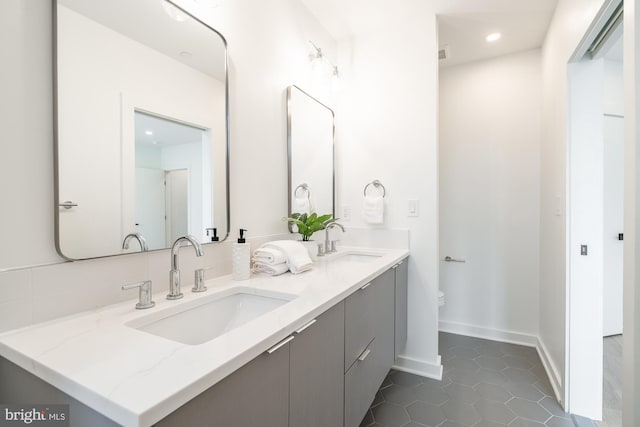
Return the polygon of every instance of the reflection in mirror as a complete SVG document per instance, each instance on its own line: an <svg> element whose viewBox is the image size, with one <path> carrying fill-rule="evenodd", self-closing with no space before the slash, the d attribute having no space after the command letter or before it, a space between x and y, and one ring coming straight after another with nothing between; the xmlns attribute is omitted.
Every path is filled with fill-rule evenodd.
<svg viewBox="0 0 640 427"><path fill-rule="evenodd" d="M206 230L215 227L223 239L228 233L229 216L228 193L228 98L226 42L220 34L168 2L156 0L56 0L56 106L57 124L56 147L56 242L59 253L68 259L83 259L139 251L141 246L133 244L123 251L123 238L136 232L147 241L150 250L166 248L180 235L193 234L201 242L209 242Z"/></svg>
<svg viewBox="0 0 640 427"><path fill-rule="evenodd" d="M303 213L317 212L319 214L331 213L335 218L334 202L335 198L334 157L334 114L332 110L307 93L296 86L291 85L287 90L289 180L288 186L289 200L289 217L294 212Z"/></svg>

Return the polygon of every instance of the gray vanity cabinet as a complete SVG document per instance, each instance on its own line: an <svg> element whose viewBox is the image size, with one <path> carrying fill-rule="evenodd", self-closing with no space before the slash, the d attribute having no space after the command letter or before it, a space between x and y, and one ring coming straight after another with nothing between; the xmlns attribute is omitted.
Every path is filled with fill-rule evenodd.
<svg viewBox="0 0 640 427"><path fill-rule="evenodd" d="M395 333L395 270L390 269L350 296L345 301L345 374L345 402L344 427L358 427L394 361ZM368 340L366 345L361 344Z"/></svg>
<svg viewBox="0 0 640 427"><path fill-rule="evenodd" d="M408 302L408 265L407 258L392 267L395 273L395 333L394 360L404 349L407 338L407 324Z"/></svg>
<svg viewBox="0 0 640 427"><path fill-rule="evenodd" d="M317 318L315 322L295 335L295 339L290 344L290 388L289 427L315 427L342 426L343 420L344 394L343 377L344 333L344 302L340 302Z"/></svg>
<svg viewBox="0 0 640 427"><path fill-rule="evenodd" d="M287 426L289 413L289 366L290 344L289 342L271 353L263 353L215 385L211 387L172 413L155 425L164 427L205 426L253 427L260 426Z"/></svg>

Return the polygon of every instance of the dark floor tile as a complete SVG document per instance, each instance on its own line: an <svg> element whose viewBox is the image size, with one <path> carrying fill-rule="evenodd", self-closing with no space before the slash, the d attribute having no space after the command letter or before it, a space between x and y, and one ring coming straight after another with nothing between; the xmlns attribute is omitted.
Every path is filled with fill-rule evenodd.
<svg viewBox="0 0 640 427"><path fill-rule="evenodd" d="M411 386L416 386L422 382L422 377L412 374L404 372L399 371L395 371L390 375L390 379L393 384L410 387Z"/></svg>
<svg viewBox="0 0 640 427"><path fill-rule="evenodd" d="M595 424L591 419L576 415L572 414L571 416L575 425L578 427L595 427Z"/></svg>
<svg viewBox="0 0 640 427"><path fill-rule="evenodd" d="M546 426L549 427L575 427L575 426L572 420L567 418L562 418L553 416L550 420L547 421Z"/></svg>
<svg viewBox="0 0 640 427"><path fill-rule="evenodd" d="M503 359L499 357L484 355L474 358L474 362L481 366L480 367L494 370L499 371L507 367L507 365Z"/></svg>
<svg viewBox="0 0 640 427"><path fill-rule="evenodd" d="M506 406L514 412L517 416L542 423L546 422L552 415L536 402L534 402L520 398L515 398L506 403Z"/></svg>
<svg viewBox="0 0 640 427"><path fill-rule="evenodd" d="M408 414L402 406L387 402L383 402L372 409L373 417L376 423L377 423L391 427L400 427L410 421Z"/></svg>
<svg viewBox="0 0 640 427"><path fill-rule="evenodd" d="M402 406L406 406L413 402L417 400L416 396L412 388L401 386L394 384L386 388L381 391L383 397L385 401L397 404Z"/></svg>
<svg viewBox="0 0 640 427"><path fill-rule="evenodd" d="M485 420L481 420L479 423L474 426L475 427L505 427L508 425Z"/></svg>
<svg viewBox="0 0 640 427"><path fill-rule="evenodd" d="M529 360L522 356L506 355L502 358L506 365L517 368L526 369L531 369L534 364Z"/></svg>
<svg viewBox="0 0 640 427"><path fill-rule="evenodd" d="M445 392L441 386L430 382L428 383L424 383L419 385L413 389L414 395L418 400L434 404L435 405L439 405L449 400L449 395Z"/></svg>
<svg viewBox="0 0 640 427"><path fill-rule="evenodd" d="M475 348L469 347L458 346L450 348L450 351L457 357L468 359L473 359L481 355L474 349Z"/></svg>
<svg viewBox="0 0 640 427"><path fill-rule="evenodd" d="M523 398L532 401L537 402L546 396L536 388L533 384L524 382L511 382L505 385L505 389L515 397Z"/></svg>
<svg viewBox="0 0 640 427"><path fill-rule="evenodd" d="M448 386L443 388L444 392L449 396L451 400L457 401L462 403L471 404L476 402L480 398L480 394L473 389L472 387L456 383L452 383L452 384Z"/></svg>
<svg viewBox="0 0 640 427"><path fill-rule="evenodd" d="M507 370L497 371L484 368L480 368L476 373L476 377L480 382L498 385L505 385L510 381L503 372Z"/></svg>
<svg viewBox="0 0 640 427"><path fill-rule="evenodd" d="M376 406L381 403L384 402L384 398L382 393L381 391L385 389L380 389L376 394L372 403L371 406Z"/></svg>
<svg viewBox="0 0 640 427"><path fill-rule="evenodd" d="M474 360L457 356L452 357L449 361L443 362L443 367L448 370L456 368L464 369L474 371L480 368L480 365L474 361Z"/></svg>
<svg viewBox="0 0 640 427"><path fill-rule="evenodd" d="M545 424L535 421L522 418L518 418L512 422L509 426L510 427L545 427Z"/></svg>
<svg viewBox="0 0 640 427"><path fill-rule="evenodd" d="M447 419L440 407L429 403L419 401L410 405L406 408L406 412L408 413L411 420L431 427L435 427L437 426Z"/></svg>
<svg viewBox="0 0 640 427"><path fill-rule="evenodd" d="M481 399L473 405L484 420L507 424L508 424L516 418L516 416L505 404L487 400Z"/></svg>
<svg viewBox="0 0 640 427"><path fill-rule="evenodd" d="M505 403L514 397L502 386L486 383L482 383L477 385L475 389L480 398L501 403Z"/></svg>
<svg viewBox="0 0 640 427"><path fill-rule="evenodd" d="M446 373L452 382L469 386L474 386L480 382L477 375L476 376L476 371L474 371L460 368L456 368Z"/></svg>
<svg viewBox="0 0 640 427"><path fill-rule="evenodd" d="M570 418L570 414L566 413L562 408L555 398L549 397L547 396L538 403L553 415L563 418Z"/></svg>
<svg viewBox="0 0 640 427"><path fill-rule="evenodd" d="M472 426L479 421L480 421L481 417L472 405L450 400L441 407L447 419L465 426Z"/></svg>
<svg viewBox="0 0 640 427"><path fill-rule="evenodd" d="M501 372L508 377L510 381L516 382L520 382L531 383L537 381L537 378L530 372L528 370L510 367L508 367Z"/></svg>

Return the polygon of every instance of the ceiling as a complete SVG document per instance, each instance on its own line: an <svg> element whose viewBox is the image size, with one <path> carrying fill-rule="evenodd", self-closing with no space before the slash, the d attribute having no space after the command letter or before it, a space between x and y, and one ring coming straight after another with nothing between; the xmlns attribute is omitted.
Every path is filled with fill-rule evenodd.
<svg viewBox="0 0 640 427"><path fill-rule="evenodd" d="M220 36L209 28L184 14L179 14L182 21L172 18L165 8L166 3L159 0L57 0L58 4L64 6L121 34L168 56L179 62L224 82L226 77L226 46Z"/></svg>
<svg viewBox="0 0 640 427"><path fill-rule="evenodd" d="M146 114L136 111L135 116L135 143L141 145L152 147L163 148L170 146L179 145L196 142L201 142L203 130L195 127L158 117ZM151 131L151 134L146 133Z"/></svg>
<svg viewBox="0 0 640 427"><path fill-rule="evenodd" d="M400 22L410 16L428 11L435 12L438 18L438 33L439 47L449 46L449 59L439 62L442 67L508 54L540 47L543 42L558 0L405 0L401 3L395 0L300 0L335 39L340 40L354 35L372 31L380 31L389 26L389 22ZM501 32L503 36L498 42L486 43L485 36L493 32Z"/></svg>

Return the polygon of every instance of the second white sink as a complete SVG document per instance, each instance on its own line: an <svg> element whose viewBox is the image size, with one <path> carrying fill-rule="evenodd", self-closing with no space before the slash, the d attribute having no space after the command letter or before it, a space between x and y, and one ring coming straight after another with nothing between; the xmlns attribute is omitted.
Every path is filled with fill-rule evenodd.
<svg viewBox="0 0 640 427"><path fill-rule="evenodd" d="M239 288L223 295L211 295L218 298L205 298L192 304L188 303L174 309L167 309L127 323L128 326L138 330L189 345L197 345L207 342L247 323L285 304L294 299L295 295L275 293L259 294L251 292L245 288Z"/></svg>

